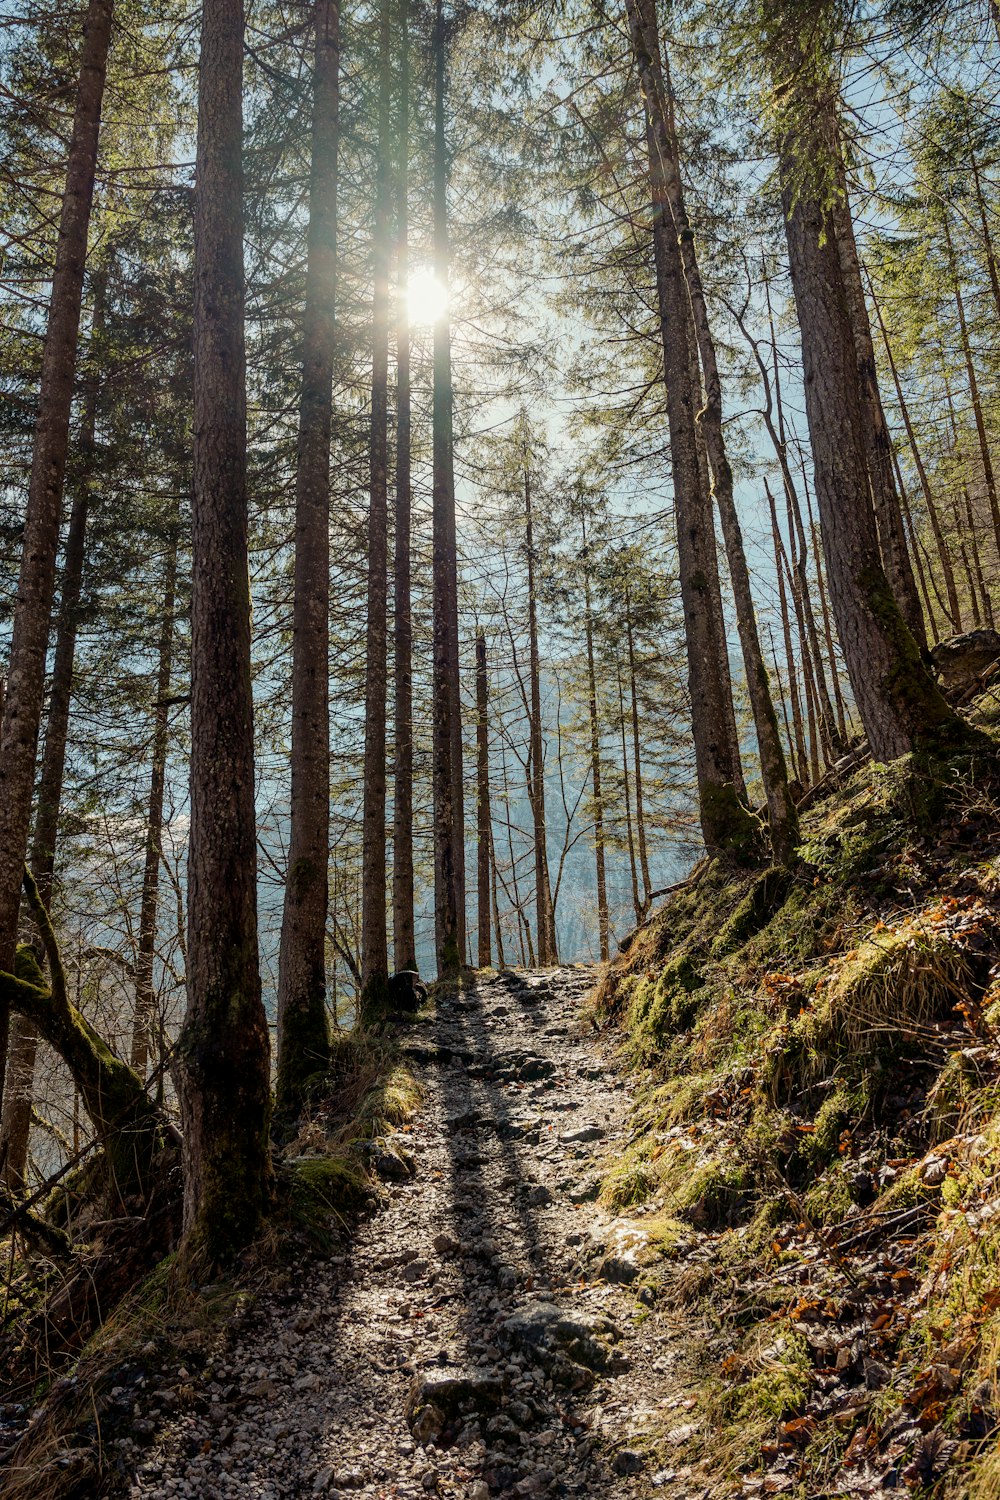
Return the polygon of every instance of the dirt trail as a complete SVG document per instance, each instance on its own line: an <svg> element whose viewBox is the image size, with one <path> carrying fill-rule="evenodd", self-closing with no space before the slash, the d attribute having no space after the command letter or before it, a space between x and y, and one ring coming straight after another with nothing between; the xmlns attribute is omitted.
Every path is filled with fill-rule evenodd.
<svg viewBox="0 0 1000 1500"><path fill-rule="evenodd" d="M490 978L438 1003L435 1017L415 1024L402 1039L426 1096L405 1142L416 1166L413 1180L386 1185L380 1209L361 1226L348 1255L309 1265L299 1286L263 1298L193 1391L180 1392L181 1406L152 1450L138 1450L132 1497L275 1497L346 1494L400 1500L434 1494L482 1500L493 1494L609 1497L684 1492L649 1450L652 1433L685 1420L674 1368L675 1337L650 1302L626 1243L608 1244L608 1221L594 1201L601 1157L619 1152L628 1128L628 1087L580 1016L591 972L567 969Z"/></svg>

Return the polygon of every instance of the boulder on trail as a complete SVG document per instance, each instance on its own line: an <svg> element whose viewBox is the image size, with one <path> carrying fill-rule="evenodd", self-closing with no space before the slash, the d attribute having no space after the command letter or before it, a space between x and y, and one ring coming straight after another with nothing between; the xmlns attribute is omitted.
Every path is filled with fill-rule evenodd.
<svg viewBox="0 0 1000 1500"><path fill-rule="evenodd" d="M388 982L388 995L393 1011L398 1014L413 1015L427 999L427 988L420 980L419 973L414 970L401 970L390 976Z"/></svg>
<svg viewBox="0 0 1000 1500"><path fill-rule="evenodd" d="M516 1310L502 1325L502 1337L507 1344L520 1350L544 1367L555 1382L577 1390L592 1385L595 1372L606 1369L611 1362L613 1345L622 1337L620 1331L610 1319L582 1310L571 1310L546 1302L533 1302Z"/></svg>
<svg viewBox="0 0 1000 1500"><path fill-rule="evenodd" d="M415 1440L423 1444L447 1441L467 1418L477 1419L493 1413L501 1401L502 1383L495 1374L473 1369L436 1370L416 1375L411 1383L404 1410L405 1419Z"/></svg>
<svg viewBox="0 0 1000 1500"><path fill-rule="evenodd" d="M941 689L950 698L961 698L979 687L986 670L1000 660L1000 632L990 629L976 629L938 642L932 649L931 656Z"/></svg>

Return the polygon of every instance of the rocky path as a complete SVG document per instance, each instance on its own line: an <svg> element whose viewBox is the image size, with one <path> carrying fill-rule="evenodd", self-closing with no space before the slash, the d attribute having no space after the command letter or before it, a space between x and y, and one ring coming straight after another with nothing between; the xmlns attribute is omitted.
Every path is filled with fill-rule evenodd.
<svg viewBox="0 0 1000 1500"><path fill-rule="evenodd" d="M628 1125L628 1088L580 1017L591 974L564 968L547 974L500 975L438 1002L436 1015L413 1026L403 1041L426 1095L406 1141L416 1169L412 1180L384 1185L384 1202L353 1239L350 1254L310 1265L300 1285L265 1296L140 1466L130 1495L136 1500L194 1497L364 1496L408 1500L432 1494L487 1500L490 1495L620 1497L650 1494L675 1477L658 1468L653 1435L683 1420L671 1338L620 1239L608 1252L609 1226L594 1200L602 1156L620 1150Z"/></svg>

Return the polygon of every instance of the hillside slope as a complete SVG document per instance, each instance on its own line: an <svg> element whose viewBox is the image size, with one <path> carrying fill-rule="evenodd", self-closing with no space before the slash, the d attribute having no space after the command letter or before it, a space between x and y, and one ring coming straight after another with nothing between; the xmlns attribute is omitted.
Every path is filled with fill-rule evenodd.
<svg viewBox="0 0 1000 1500"><path fill-rule="evenodd" d="M603 1202L631 1223L633 1254L694 1339L691 1413L664 1431L662 1479L678 1493L824 1495L879 1495L900 1490L946 1496L1000 1495L996 1376L1000 1336L1000 769L989 750L929 768L902 762L858 769L809 811L801 867L737 877L717 864L705 866L633 936L599 988L596 1017L619 1031L624 1057L642 1075L631 1143L602 1185Z"/></svg>

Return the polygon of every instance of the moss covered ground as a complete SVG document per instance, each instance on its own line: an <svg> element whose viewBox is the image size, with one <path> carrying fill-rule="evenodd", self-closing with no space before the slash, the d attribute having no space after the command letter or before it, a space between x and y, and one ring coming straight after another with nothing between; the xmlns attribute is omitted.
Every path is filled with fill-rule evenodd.
<svg viewBox="0 0 1000 1500"><path fill-rule="evenodd" d="M605 1206L645 1224L659 1259L659 1296L681 1310L700 1352L691 1422L663 1438L670 1470L716 1494L879 1495L891 1489L951 1497L1000 1495L1000 1467L996 1460L1000 1326L1000 762L991 739L949 759L863 766L815 802L803 819L801 858L794 870L747 871L707 862L631 938L598 987L596 1018L618 1037L623 1064L639 1075L633 1141L602 1183Z"/></svg>

